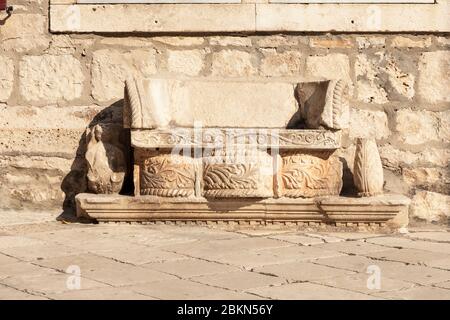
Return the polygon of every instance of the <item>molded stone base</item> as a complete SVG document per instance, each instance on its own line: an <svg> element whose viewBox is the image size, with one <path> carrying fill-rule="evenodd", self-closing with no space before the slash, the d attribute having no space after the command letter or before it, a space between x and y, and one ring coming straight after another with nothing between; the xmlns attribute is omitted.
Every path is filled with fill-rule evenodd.
<svg viewBox="0 0 450 320"><path fill-rule="evenodd" d="M212 221L235 222L247 222L293 224L299 224L303 223L314 224L322 223L331 224L343 224L347 223L366 224L383 224L392 219L409 204L409 199L400 195L387 195L365 198L325 197L313 199L292 199L286 198L272 199L224 199L208 200L204 198L168 198L152 196L133 196L80 194L76 196L77 212L78 216L85 216L101 222L112 221L146 222L153 221L184 221L205 222Z"/></svg>

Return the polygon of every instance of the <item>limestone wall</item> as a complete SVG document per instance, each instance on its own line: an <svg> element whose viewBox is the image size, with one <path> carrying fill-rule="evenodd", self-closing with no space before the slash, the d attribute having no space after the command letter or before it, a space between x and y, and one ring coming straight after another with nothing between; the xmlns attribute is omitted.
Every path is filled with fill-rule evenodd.
<svg viewBox="0 0 450 320"><path fill-rule="evenodd" d="M341 152L347 168L346 190L350 190L355 137L377 137L385 171L386 183L385 189L405 194L414 199L410 208L410 218L441 222L450 209L450 174L449 170L450 148L450 38L441 34L318 34L276 35L140 36L104 36L92 34L50 34L48 26L48 2L44 0L17 0L8 2L16 7L13 15L0 23L0 209L38 209L71 208L73 195L85 190L84 133L86 126L99 122L120 122L123 93L123 81L128 73L180 77L204 77L217 79L254 77L271 79L288 78L304 79L345 77L352 80L354 90L351 115L351 127L344 140L345 147Z"/></svg>

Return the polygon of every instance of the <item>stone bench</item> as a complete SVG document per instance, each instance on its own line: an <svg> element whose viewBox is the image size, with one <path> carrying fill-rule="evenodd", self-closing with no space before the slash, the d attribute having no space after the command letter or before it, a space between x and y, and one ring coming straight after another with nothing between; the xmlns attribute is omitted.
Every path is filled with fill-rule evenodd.
<svg viewBox="0 0 450 320"><path fill-rule="evenodd" d="M88 183L92 192L108 195L81 194L77 196L78 213L102 221L210 221L278 223L384 223L398 214L407 204L407 198L399 196L382 196L376 177L372 189L361 192L376 197L354 198L339 197L342 187L342 164L335 152L341 145L341 130L347 128L349 120L348 86L344 80L333 80L304 83L252 81L235 81L152 79L127 79L125 86L124 111L124 127L130 130L131 144L133 155L134 196L118 196L126 165L120 163L124 157L118 149L102 142L100 128L91 130L86 158L89 164ZM371 180L363 174L362 188L370 187ZM382 173L381 162L374 161L376 168L369 170Z"/></svg>

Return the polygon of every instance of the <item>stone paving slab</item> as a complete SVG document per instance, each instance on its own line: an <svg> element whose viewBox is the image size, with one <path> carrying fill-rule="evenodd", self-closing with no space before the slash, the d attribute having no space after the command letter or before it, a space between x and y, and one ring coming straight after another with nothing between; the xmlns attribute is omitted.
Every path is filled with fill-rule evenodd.
<svg viewBox="0 0 450 320"><path fill-rule="evenodd" d="M289 228L242 226L236 229L220 226L112 224L92 224L48 222L3 224L0 218L0 299L251 299L414 299L434 297L445 298L450 291L450 245L447 231L435 229L424 231L417 229L407 234L350 232ZM79 268L80 289L69 287L70 279L74 279L73 267ZM379 270L380 288L374 288L368 285L374 270Z"/></svg>
<svg viewBox="0 0 450 320"><path fill-rule="evenodd" d="M210 299L212 295L218 296L223 295L227 295L232 291L222 288L211 286L182 279L173 279L173 280L153 282L130 287L131 290L142 294L160 299L194 299L205 300Z"/></svg>
<svg viewBox="0 0 450 320"><path fill-rule="evenodd" d="M444 289L433 287L418 287L410 289L391 292L393 291L373 294L386 299L407 300L417 299L420 300L450 300L450 291Z"/></svg>
<svg viewBox="0 0 450 320"><path fill-rule="evenodd" d="M428 265L436 261L448 259L450 261L450 254L431 252L423 250L411 249L387 249L389 250L373 252L365 254L365 256L378 260L389 261L401 262L409 264L423 264Z"/></svg>
<svg viewBox="0 0 450 320"><path fill-rule="evenodd" d="M151 297L135 292L131 290L118 287L104 287L106 288L76 290L66 291L62 293L48 294L49 298L57 300L155 300L156 298Z"/></svg>
<svg viewBox="0 0 450 320"><path fill-rule="evenodd" d="M295 283L274 287L266 287L248 290L250 292L268 298L272 299L295 300L299 299L301 300L306 299L311 300L315 299L332 300L366 300L375 299L373 296L367 295L338 288L336 288L308 282L309 283Z"/></svg>
<svg viewBox="0 0 450 320"><path fill-rule="evenodd" d="M406 235L406 237L414 239L424 240L426 241L441 242L450 243L450 232L413 232L415 233L410 233Z"/></svg>
<svg viewBox="0 0 450 320"><path fill-rule="evenodd" d="M48 298L37 295L29 294L31 293L24 292L18 289L13 288L0 284L0 300L48 300Z"/></svg>
<svg viewBox="0 0 450 320"><path fill-rule="evenodd" d="M279 277L262 274L256 272L238 271L229 273L201 276L192 278L191 280L205 284L213 286L220 287L232 290L245 290L253 288L277 285L280 285L287 282L285 279Z"/></svg>
<svg viewBox="0 0 450 320"><path fill-rule="evenodd" d="M450 243L445 243L425 241L409 239L405 237L396 237L390 236L388 237L378 237L365 240L369 243L375 244L387 247L417 249L439 253L450 253Z"/></svg>
<svg viewBox="0 0 450 320"><path fill-rule="evenodd" d="M198 259L182 259L184 260L168 261L160 263L151 263L143 265L143 267L173 275L183 278L187 278L204 275L226 273L240 270L238 268L214 262L206 261Z"/></svg>
<svg viewBox="0 0 450 320"><path fill-rule="evenodd" d="M84 254L82 255L61 257L41 260L35 263L37 264L58 270L64 272L71 266L76 266L80 268L81 276L114 286L120 286L155 281L168 280L176 278L176 277L160 272L149 269L118 262L110 259L90 254Z"/></svg>
<svg viewBox="0 0 450 320"><path fill-rule="evenodd" d="M371 295L382 292L396 291L408 289L414 287L414 284L399 280L389 278L382 276L378 287L374 285L367 286L368 278L368 274L365 272L360 272L360 273L348 275L340 277L337 277L322 279L315 280L311 282L324 285L331 287L345 289L347 290Z"/></svg>
<svg viewBox="0 0 450 320"><path fill-rule="evenodd" d="M66 292L72 288L67 286L68 276L62 273L55 273L46 275L32 276L22 275L9 277L6 279L2 280L2 284L30 293L33 293L39 295L46 295ZM81 288L85 289L102 288L107 286L106 284L96 281L80 277L79 282Z"/></svg>
<svg viewBox="0 0 450 320"><path fill-rule="evenodd" d="M1 226L9 226L29 224L33 224L53 221L60 215L61 211L47 212L25 211L26 210L20 211L16 211L0 210L0 216Z"/></svg>
<svg viewBox="0 0 450 320"><path fill-rule="evenodd" d="M272 275L287 279L292 282L293 281L311 281L315 280L341 276L346 275L354 273L351 271L313 264L308 262L294 262L292 263L287 263L275 265L270 265L262 267L255 268L251 271L255 272Z"/></svg>

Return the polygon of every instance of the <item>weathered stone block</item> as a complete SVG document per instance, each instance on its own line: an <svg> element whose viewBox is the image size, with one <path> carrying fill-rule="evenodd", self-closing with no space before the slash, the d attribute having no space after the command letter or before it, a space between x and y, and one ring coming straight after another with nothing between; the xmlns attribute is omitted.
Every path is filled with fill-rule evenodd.
<svg viewBox="0 0 450 320"><path fill-rule="evenodd" d="M390 133L388 126L388 121L386 113L379 111L372 111L352 108L350 112L350 116L349 135L352 138L371 138L382 139L388 137Z"/></svg>
<svg viewBox="0 0 450 320"><path fill-rule="evenodd" d="M388 144L382 146L379 148L381 157L383 161L384 166L392 168L398 168L404 165L423 164L427 165L428 164L440 166L447 166L450 161L450 150L445 149L427 148L416 153L409 151L401 150L394 148L392 145Z"/></svg>
<svg viewBox="0 0 450 320"><path fill-rule="evenodd" d="M413 111L409 109L402 109L397 112L396 117L396 129L398 132L401 140L405 143L415 145L425 143L429 141L437 141L439 138L438 131L439 123L435 113L428 111Z"/></svg>
<svg viewBox="0 0 450 320"><path fill-rule="evenodd" d="M28 101L48 103L54 103L62 101L70 101L81 97L85 78L81 64L77 59L70 55L44 55L40 56L25 56L20 63L19 76L19 87L22 98Z"/></svg>
<svg viewBox="0 0 450 320"><path fill-rule="evenodd" d="M7 154L30 154L53 155L57 155L69 158L75 158L80 142L80 138L83 136L84 130L56 129L33 129L27 128L25 129L0 129L0 153Z"/></svg>
<svg viewBox="0 0 450 320"><path fill-rule="evenodd" d="M450 196L437 193L433 192L423 191L418 191L413 198L410 208L410 213L412 217L417 219L424 220L428 222L438 222L450 218Z"/></svg>
<svg viewBox="0 0 450 320"><path fill-rule="evenodd" d="M302 69L303 63L302 54L297 51L292 51L278 52L274 49L263 49L262 54L263 52L264 57L261 62L261 71L262 75L267 76L287 76L298 75Z"/></svg>
<svg viewBox="0 0 450 320"><path fill-rule="evenodd" d="M281 35L274 35L272 36L268 36L262 37L258 39L257 44L259 47L266 48L275 48L283 46L294 46L298 45L298 40L294 37L285 36Z"/></svg>
<svg viewBox="0 0 450 320"><path fill-rule="evenodd" d="M419 187L426 190L447 193L450 191L450 175L447 168L439 168L417 167L412 168L402 168L402 174L403 180L412 187Z"/></svg>
<svg viewBox="0 0 450 320"><path fill-rule="evenodd" d="M0 56L0 70L3 70L0 74L0 102L7 101L10 96L12 92L13 88L14 80L14 65L13 60L7 57Z"/></svg>
<svg viewBox="0 0 450 320"><path fill-rule="evenodd" d="M370 48L380 48L385 46L385 40L387 40L383 37L377 36L363 36L359 37L356 37L357 46L359 50L369 49Z"/></svg>
<svg viewBox="0 0 450 320"><path fill-rule="evenodd" d="M142 116L136 110L135 117L141 117L139 122L145 128L162 128L170 126L192 127L195 121L205 127L232 127L255 128L286 128L290 120L298 110L298 106L294 93L294 85L290 83L276 82L245 82L233 81L191 80L187 81L167 79L144 79L127 82L127 88L131 101L142 101ZM132 93L134 85L140 96ZM268 110L273 110L272 116L267 116Z"/></svg>
<svg viewBox="0 0 450 320"><path fill-rule="evenodd" d="M437 51L435 52L428 52L422 53L418 67L419 71L418 86L418 92L422 100L431 103L450 102L450 78L449 74L450 66L450 51Z"/></svg>
<svg viewBox="0 0 450 320"><path fill-rule="evenodd" d="M151 39L154 41L159 42L172 46L179 46L186 47L197 46L202 45L205 41L203 37L178 37L166 36L164 37L155 37Z"/></svg>
<svg viewBox="0 0 450 320"><path fill-rule="evenodd" d="M84 56L94 43L96 39L88 38L77 38L73 36L65 34L59 34L55 35L52 35L51 41L46 53L53 55L73 54L79 53ZM124 41L123 39L115 39L120 41L123 46ZM116 44L120 43L116 40Z"/></svg>
<svg viewBox="0 0 450 320"><path fill-rule="evenodd" d="M49 46L50 38L46 35L47 31L46 25L46 16L38 14L29 14L15 13L0 27L0 41L2 50L21 52L25 52L33 50L41 50Z"/></svg>
<svg viewBox="0 0 450 320"><path fill-rule="evenodd" d="M431 46L431 38L429 37L416 37L412 38L403 36L395 36L391 41L391 45L392 47L403 48L423 48Z"/></svg>
<svg viewBox="0 0 450 320"><path fill-rule="evenodd" d="M386 103L391 99L405 98L412 99L415 93L414 89L415 77L413 74L403 71L399 65L399 60L390 55L380 53L370 57L364 54L358 54L355 66L355 74L357 78L357 96L359 100L368 103Z"/></svg>
<svg viewBox="0 0 450 320"><path fill-rule="evenodd" d="M212 75L216 76L233 77L244 77L253 75L257 73L257 71L252 61L253 61L251 54L247 52L235 50L223 50L219 52L213 53L212 62Z"/></svg>
<svg viewBox="0 0 450 320"><path fill-rule="evenodd" d="M103 113L108 113L103 115L103 121L116 122L121 122L121 110L110 108L105 111L103 107L95 106L82 106L70 107L44 106L40 107L28 106L10 106L0 104L0 127L4 129L36 129L40 128L51 129L85 129L97 114Z"/></svg>
<svg viewBox="0 0 450 320"><path fill-rule="evenodd" d="M250 37L225 36L216 36L218 37L213 37L209 39L209 41L210 45L225 46L234 46L247 47L251 47L252 45L252 41Z"/></svg>
<svg viewBox="0 0 450 320"><path fill-rule="evenodd" d="M314 38L310 38L310 46L314 48L349 48L353 47L353 42L351 38L339 37L331 37L333 38L325 37L318 37Z"/></svg>
<svg viewBox="0 0 450 320"><path fill-rule="evenodd" d="M167 66L169 72L188 75L193 76L198 75L202 70L204 66L204 62L206 51L204 50L187 50L183 51L168 51L168 59Z"/></svg>
<svg viewBox="0 0 450 320"><path fill-rule="evenodd" d="M153 49L138 49L130 51L121 51L112 49L110 50L107 49L94 52L92 66L92 93L94 98L99 101L106 101L123 97L123 83L126 78L130 76L142 76L147 77L156 73L156 51Z"/></svg>
<svg viewBox="0 0 450 320"><path fill-rule="evenodd" d="M56 32L125 32L208 32L235 32L255 30L255 9L254 4L217 4L199 3L195 4L183 3L170 4L164 3L157 3L149 5L112 4L91 5L85 4L72 6L64 5L50 5L50 30ZM71 23L74 14L80 17L79 23Z"/></svg>
<svg viewBox="0 0 450 320"><path fill-rule="evenodd" d="M348 56L344 54L337 53L333 53L325 56L311 56L307 57L306 62L306 75L312 78L339 79L350 80L350 66Z"/></svg>

